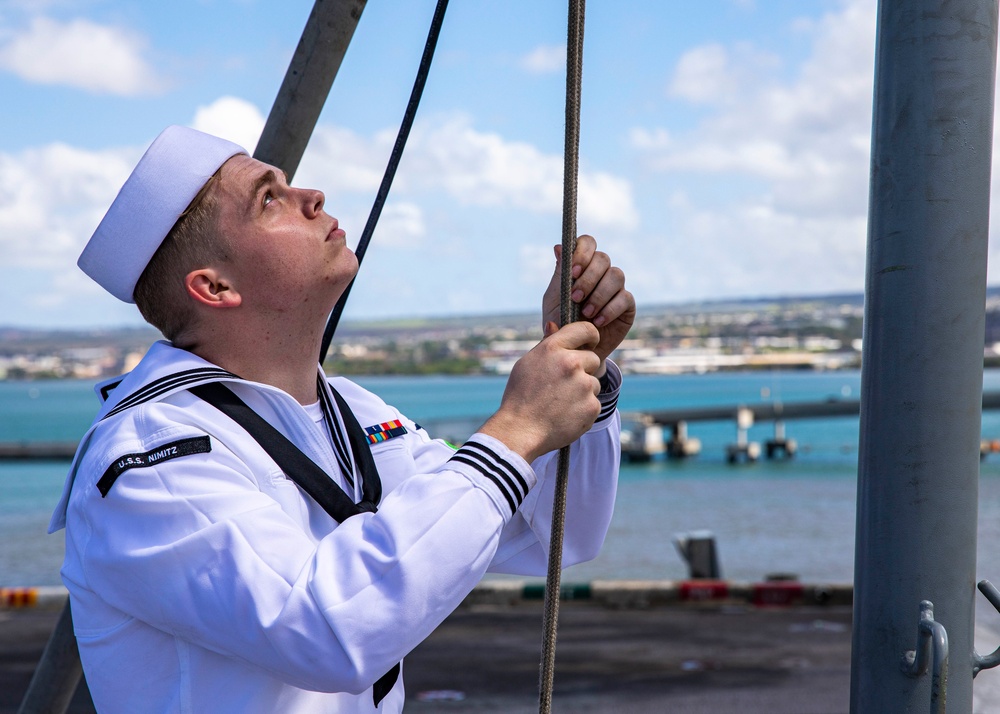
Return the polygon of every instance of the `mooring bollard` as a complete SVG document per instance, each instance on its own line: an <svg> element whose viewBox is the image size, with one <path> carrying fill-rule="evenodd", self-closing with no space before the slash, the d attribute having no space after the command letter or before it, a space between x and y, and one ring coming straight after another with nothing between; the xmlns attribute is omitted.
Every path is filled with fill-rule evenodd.
<svg viewBox="0 0 1000 714"><path fill-rule="evenodd" d="M721 575L714 535L710 530L699 530L675 535L674 544L688 565L691 579L719 579Z"/></svg>

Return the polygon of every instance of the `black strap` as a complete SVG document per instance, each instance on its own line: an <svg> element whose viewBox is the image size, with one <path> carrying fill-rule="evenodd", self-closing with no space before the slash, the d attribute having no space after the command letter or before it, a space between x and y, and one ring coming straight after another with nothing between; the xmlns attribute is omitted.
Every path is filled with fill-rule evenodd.
<svg viewBox="0 0 1000 714"><path fill-rule="evenodd" d="M362 475L362 503L370 503L376 505L380 503L382 491L381 480L364 431L357 420L346 401L333 387L328 385L343 419L356 464ZM372 473L375 478L369 478Z"/></svg>
<svg viewBox="0 0 1000 714"><path fill-rule="evenodd" d="M356 504L322 469L287 438L254 411L224 384L216 381L189 388L192 393L215 407L242 426L264 449L284 473L301 487L339 523L351 516L364 512L375 512L381 497L381 481L363 431L344 399L331 387L340 412L346 426L354 457L362 476L362 501ZM373 700L376 707L392 689L399 675L401 667L399 662L373 684Z"/></svg>
<svg viewBox="0 0 1000 714"><path fill-rule="evenodd" d="M401 667L401 662L396 664L373 685L373 699L376 709L382 700L392 689L399 675Z"/></svg>
<svg viewBox="0 0 1000 714"><path fill-rule="evenodd" d="M438 0L434 13L414 83L388 163L367 221L355 251L359 269L384 206L403 152L420 101L443 22L449 0ZM325 362L330 344L337 327L355 281L355 276L341 295L328 320L321 343L319 363Z"/></svg>
<svg viewBox="0 0 1000 714"><path fill-rule="evenodd" d="M301 487L339 523L358 513L377 511L377 501L369 497L381 495L381 486L377 470L364 474L363 500L357 504L331 479L329 475L280 432L255 412L224 384L212 382L189 388L192 393L214 406L239 424L261 445L287 476ZM374 461L368 452L369 465L374 469ZM367 466L362 460L358 467L363 469ZM369 481L377 482L370 486Z"/></svg>

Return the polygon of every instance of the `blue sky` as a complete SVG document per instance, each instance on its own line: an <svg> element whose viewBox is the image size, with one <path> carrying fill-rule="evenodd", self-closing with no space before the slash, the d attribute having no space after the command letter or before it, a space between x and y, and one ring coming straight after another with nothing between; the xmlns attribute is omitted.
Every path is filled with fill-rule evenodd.
<svg viewBox="0 0 1000 714"><path fill-rule="evenodd" d="M624 269L640 305L714 298L826 293L863 290L875 0L706 0L694 2L589 3L584 68L579 230L591 233ZM223 135L253 149L309 12L312 1L180 0L166 4L110 0L0 0L0 324L57 327L139 324L134 308L104 294L75 268L77 256L137 158L162 127L177 122ZM564 2L453 0L407 152L348 308L346 318L493 313L535 309L552 267L551 247L560 237L565 18ZM324 189L328 208L356 241L364 224L402 115L435 3L431 0L383 0L368 4L294 183Z"/></svg>

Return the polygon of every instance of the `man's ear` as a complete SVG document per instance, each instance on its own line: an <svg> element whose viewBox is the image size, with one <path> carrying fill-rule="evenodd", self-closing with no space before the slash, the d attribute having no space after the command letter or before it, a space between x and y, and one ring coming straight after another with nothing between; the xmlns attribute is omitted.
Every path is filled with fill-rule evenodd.
<svg viewBox="0 0 1000 714"><path fill-rule="evenodd" d="M196 301L208 307L219 308L237 307L241 304L242 298L228 279L218 270L211 268L202 268L190 272L185 277L185 287L188 294Z"/></svg>

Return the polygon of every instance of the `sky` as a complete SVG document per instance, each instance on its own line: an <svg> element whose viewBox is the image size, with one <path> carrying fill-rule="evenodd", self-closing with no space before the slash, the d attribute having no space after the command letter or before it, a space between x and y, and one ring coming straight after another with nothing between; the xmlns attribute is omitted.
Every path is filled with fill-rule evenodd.
<svg viewBox="0 0 1000 714"><path fill-rule="evenodd" d="M876 0L637 0L588 3L583 72L578 224L623 268L639 306L729 298L861 292L864 279ZM313 3L308 0L177 0L167 3L109 0L0 0L0 324L45 329L141 325L136 307L113 299L77 269L76 259L137 159L167 124L186 124L254 148ZM565 74L566 3L531 0L452 0L407 150L344 316L348 320L522 312L535 310L554 266L552 246L560 241ZM293 184L324 190L327 210L339 219L353 246L362 231L403 114L435 4L434 0L381 0L367 4Z"/></svg>

